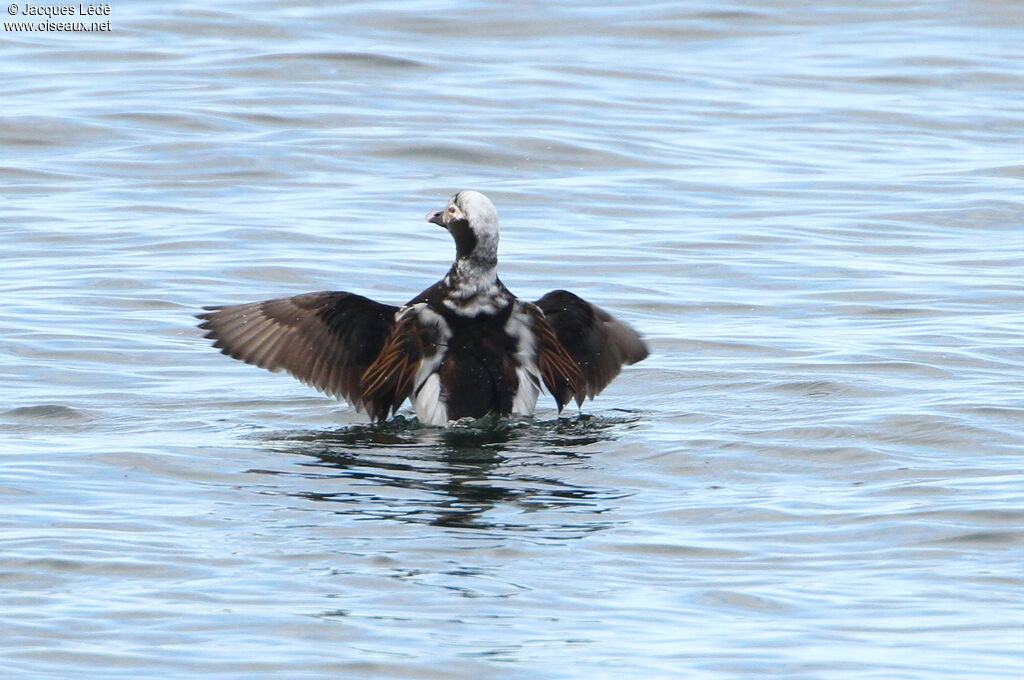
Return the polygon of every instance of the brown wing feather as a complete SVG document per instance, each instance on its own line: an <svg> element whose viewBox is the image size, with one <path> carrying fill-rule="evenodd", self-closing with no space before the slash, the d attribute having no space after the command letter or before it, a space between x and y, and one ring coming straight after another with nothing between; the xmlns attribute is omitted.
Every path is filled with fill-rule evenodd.
<svg viewBox="0 0 1024 680"><path fill-rule="evenodd" d="M415 315L408 315L401 319L393 329L379 354L363 375L360 382L361 388L368 399L382 395L402 395L403 400L409 395L413 387L413 382L423 357L436 351L437 329L420 324Z"/></svg>
<svg viewBox="0 0 1024 680"><path fill-rule="evenodd" d="M202 321L199 327L207 331L205 337L214 340L214 346L233 358L273 371L285 370L301 381L331 395L345 399L359 410L365 410L373 419L382 420L399 407L408 394L399 390L376 389L370 394L361 385L362 376L381 352L396 325L393 317L398 308L345 292L327 291L240 305L206 307L206 313L197 315Z"/></svg>
<svg viewBox="0 0 1024 680"><path fill-rule="evenodd" d="M554 330L539 308L531 304L526 306L532 317L531 328L537 345L537 362L543 382L555 400L559 411L565 406L578 391L585 378L579 367L560 342Z"/></svg>
<svg viewBox="0 0 1024 680"><path fill-rule="evenodd" d="M602 391L620 372L622 365L637 363L648 356L649 350L639 334L630 326L616 319L604 310L567 291L557 289L544 296L535 303L544 314L560 344L572 359L582 375L571 395L579 405L586 398L592 398Z"/></svg>

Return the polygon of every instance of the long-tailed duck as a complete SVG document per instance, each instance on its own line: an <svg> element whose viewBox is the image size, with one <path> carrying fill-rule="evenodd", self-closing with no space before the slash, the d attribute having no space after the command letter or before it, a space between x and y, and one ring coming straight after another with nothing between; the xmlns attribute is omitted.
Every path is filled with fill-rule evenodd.
<svg viewBox="0 0 1024 680"><path fill-rule="evenodd" d="M465 417L480 417L490 413L532 415L543 383L560 409L573 398L578 405L599 393L620 371L622 364L633 364L648 356L648 349L636 330L568 291L554 290L532 303L517 299L500 281L496 272L499 233L497 212L489 199L477 191L462 191L452 196L443 210L426 215L427 221L447 229L456 242L456 260L444 278L401 307L383 304L353 293L327 291L240 305L205 307L200 326L224 354L275 372L284 369L299 380L337 398L342 398L377 421L387 419L410 397L420 422L442 426Z"/></svg>

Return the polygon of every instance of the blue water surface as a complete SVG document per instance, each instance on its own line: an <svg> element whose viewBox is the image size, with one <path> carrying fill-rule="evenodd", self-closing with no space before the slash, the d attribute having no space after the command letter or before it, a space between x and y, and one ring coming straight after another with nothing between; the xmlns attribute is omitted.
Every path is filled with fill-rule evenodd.
<svg viewBox="0 0 1024 680"><path fill-rule="evenodd" d="M455 679L1018 678L1024 675L1024 412L1022 164L1024 12L1006 2L596 2L149 2L111 1L110 32L3 31L0 65L0 245L0 668L5 678L434 678ZM558 412L545 396L534 420L485 422L447 431L419 426L409 411L382 427L288 378L231 361L210 348L193 325L198 308L334 288L400 304L442 276L454 253L449 237L421 217L465 187L488 193L502 216L501 279L526 299L567 287L643 331L653 352L581 411Z"/></svg>

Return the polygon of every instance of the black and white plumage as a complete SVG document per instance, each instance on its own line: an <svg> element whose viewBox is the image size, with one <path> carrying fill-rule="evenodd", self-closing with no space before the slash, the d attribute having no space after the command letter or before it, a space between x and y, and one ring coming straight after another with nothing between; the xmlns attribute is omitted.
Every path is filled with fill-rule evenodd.
<svg viewBox="0 0 1024 680"><path fill-rule="evenodd" d="M274 371L284 370L305 383L348 402L377 421L385 420L410 398L420 422L441 426L464 417L480 417L490 413L532 415L543 387L554 397L558 410L574 399L578 405L602 391L626 364L633 364L647 357L648 349L636 330L568 291L556 290L531 303L517 299L497 277L498 216L490 200L477 191L455 193L443 210L426 215L428 221L447 229L456 242L456 261L444 278L399 308L346 292L317 292L255 303L205 308L200 326L225 355Z"/></svg>

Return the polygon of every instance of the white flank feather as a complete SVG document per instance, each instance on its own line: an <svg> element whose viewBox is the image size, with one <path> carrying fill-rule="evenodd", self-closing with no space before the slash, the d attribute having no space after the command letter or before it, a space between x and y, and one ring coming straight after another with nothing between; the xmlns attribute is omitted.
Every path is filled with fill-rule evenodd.
<svg viewBox="0 0 1024 680"><path fill-rule="evenodd" d="M435 325L438 330L436 350L433 355L422 360L413 382L414 390L413 406L421 423L432 425L446 425L448 421L446 404L443 397L438 371L443 360L451 335L451 331L443 317L430 309L426 303L418 303L396 313L396 318L400 319L409 314L415 314L419 322L424 325Z"/></svg>
<svg viewBox="0 0 1024 680"><path fill-rule="evenodd" d="M414 403L414 408L420 422L427 425L444 426L448 424L447 407L443 400L439 375L435 372L429 375L420 387L415 396Z"/></svg>
<svg viewBox="0 0 1024 680"><path fill-rule="evenodd" d="M535 409L541 389L539 373L535 365L528 367L517 367L516 372L519 383L513 402L512 414L527 416L532 415Z"/></svg>
<svg viewBox="0 0 1024 680"><path fill-rule="evenodd" d="M512 414L529 416L534 412L541 389L541 377L536 361L536 342L530 327L530 316L524 311L523 304L517 300L515 307L510 315L505 327L506 333L516 341L516 351L518 387L513 399Z"/></svg>

